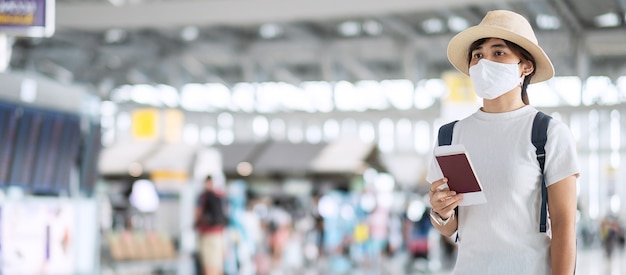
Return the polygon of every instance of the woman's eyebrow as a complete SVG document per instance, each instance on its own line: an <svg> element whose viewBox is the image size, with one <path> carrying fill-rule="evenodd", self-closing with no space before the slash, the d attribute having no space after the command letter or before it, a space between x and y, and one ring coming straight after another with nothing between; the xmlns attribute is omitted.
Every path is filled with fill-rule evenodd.
<svg viewBox="0 0 626 275"><path fill-rule="evenodd" d="M483 49L483 45L480 45L476 47L472 49L471 48L471 52L475 52L474 51Z"/></svg>
<svg viewBox="0 0 626 275"><path fill-rule="evenodd" d="M508 46L506 44L502 43L498 43L498 44L491 45L491 47L489 48L496 49L508 48Z"/></svg>

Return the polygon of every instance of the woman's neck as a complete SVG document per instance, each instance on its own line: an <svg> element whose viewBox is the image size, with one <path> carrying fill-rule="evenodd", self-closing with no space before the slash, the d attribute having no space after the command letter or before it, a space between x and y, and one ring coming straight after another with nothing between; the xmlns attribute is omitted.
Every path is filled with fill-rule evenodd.
<svg viewBox="0 0 626 275"><path fill-rule="evenodd" d="M525 106L525 104L522 100L521 95L521 90L518 86L518 88L514 89L499 97L492 100L483 99L483 106L481 110L488 113L499 113L508 112L519 109Z"/></svg>

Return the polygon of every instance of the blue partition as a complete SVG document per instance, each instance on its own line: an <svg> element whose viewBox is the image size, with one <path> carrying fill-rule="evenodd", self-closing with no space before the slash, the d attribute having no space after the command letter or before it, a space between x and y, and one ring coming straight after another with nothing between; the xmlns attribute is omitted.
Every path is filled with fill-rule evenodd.
<svg viewBox="0 0 626 275"><path fill-rule="evenodd" d="M97 164L102 145L101 140L101 126L97 123L90 123L89 129L88 133L84 136L83 143L83 157L81 163L81 185L80 187L81 191L87 194L92 194L96 181L99 176Z"/></svg>
<svg viewBox="0 0 626 275"><path fill-rule="evenodd" d="M64 120L61 138L58 148L59 153L59 157L56 163L56 173L54 176L52 184L54 190L58 192L69 192L70 176L72 169L77 169L81 137L80 122L79 117L72 115L65 115L63 119Z"/></svg>
<svg viewBox="0 0 626 275"><path fill-rule="evenodd" d="M12 162L12 157L15 146L15 138L18 125L19 109L14 105L0 102L0 187L8 185L10 166Z"/></svg>
<svg viewBox="0 0 626 275"><path fill-rule="evenodd" d="M40 137L37 144L35 145L36 149L34 156L36 159L34 167L35 167L35 172L31 180L31 192L39 194L55 194L59 193L53 187L54 176L57 171L56 164L60 159L60 149L59 145L64 121L62 115L50 112L42 112L43 120L40 132Z"/></svg>
<svg viewBox="0 0 626 275"><path fill-rule="evenodd" d="M43 115L40 111L24 107L19 107L23 110L18 122L17 133L15 140L15 146L12 158L8 184L14 186L18 186L28 190L29 184L33 175L39 173L35 169L36 150L40 135L40 129L42 125Z"/></svg>

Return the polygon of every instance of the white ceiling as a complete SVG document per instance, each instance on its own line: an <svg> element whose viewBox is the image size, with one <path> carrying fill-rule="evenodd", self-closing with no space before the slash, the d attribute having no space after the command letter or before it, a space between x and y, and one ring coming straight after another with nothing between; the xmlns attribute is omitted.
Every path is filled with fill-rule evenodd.
<svg viewBox="0 0 626 275"><path fill-rule="evenodd" d="M110 28L126 28L130 29L145 28L159 28L182 27L190 25L206 26L221 25L241 26L267 23L335 20L340 19L394 14L410 12L425 12L453 8L460 8L473 5L500 4L504 3L525 2L521 0L443 0L434 1L416 0L319 0L315 1L291 0L222 0L190 1L180 0L158 1L139 1L135 4L127 4L120 7L114 6L108 1L89 2L83 1L68 2L61 0L57 6L57 19L58 27L88 30L104 30Z"/></svg>
<svg viewBox="0 0 626 275"><path fill-rule="evenodd" d="M228 85L243 81L283 81L296 84L309 80L346 80L404 78L415 80L438 76L444 71L452 69L445 56L446 43L456 33L445 28L441 33L429 34L423 31L422 25L426 20L437 18L444 21L453 16L464 18L472 25L477 24L487 10L510 9L525 15L535 25L537 14L559 17L561 25L557 30L541 30L535 27L540 43L553 60L558 75L607 75L613 77L626 74L626 27L624 15L626 0L462 0L440 0L436 1L414 0L321 0L315 1L293 0L212 0L206 1L158 0L56 0L56 32L53 37L42 39L18 38L14 42L11 69L37 72L67 82L86 84L106 98L112 88L125 84L166 84L177 87L190 82L221 82ZM361 23L376 22L382 26L382 32L376 35L364 34L353 37L343 37L337 31L338 25L347 20ZM611 28L600 28L594 25L594 17L613 11L619 15L619 25ZM266 23L273 23L282 28L282 34L276 38L264 39L259 34L259 27ZM198 37L189 42L181 38L181 31L188 26L198 27Z"/></svg>

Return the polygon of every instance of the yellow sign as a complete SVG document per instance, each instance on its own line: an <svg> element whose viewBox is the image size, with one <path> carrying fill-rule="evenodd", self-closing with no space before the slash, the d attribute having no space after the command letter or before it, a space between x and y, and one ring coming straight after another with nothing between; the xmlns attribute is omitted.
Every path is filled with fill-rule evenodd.
<svg viewBox="0 0 626 275"><path fill-rule="evenodd" d="M186 182L188 179L188 174L186 171L164 170L156 170L151 173L151 180L155 182L165 181L169 181Z"/></svg>
<svg viewBox="0 0 626 275"><path fill-rule="evenodd" d="M446 100L447 102L466 103L475 103L477 99L473 87L471 80L469 77L459 72L453 71L455 72L447 72L443 73L442 78L446 84L449 89L450 93Z"/></svg>
<svg viewBox="0 0 626 275"><path fill-rule="evenodd" d="M179 143L182 138L184 119L184 115L182 111L174 109L164 110L164 125L163 132L165 141L171 143Z"/></svg>
<svg viewBox="0 0 626 275"><path fill-rule="evenodd" d="M141 140L147 140L156 139L158 136L158 111L155 109L138 109L133 112L132 117L132 134L133 138Z"/></svg>

